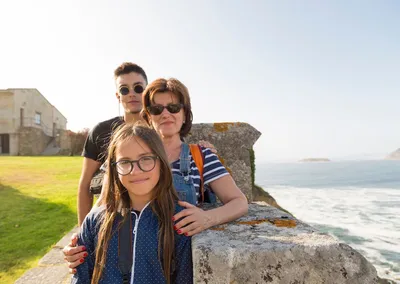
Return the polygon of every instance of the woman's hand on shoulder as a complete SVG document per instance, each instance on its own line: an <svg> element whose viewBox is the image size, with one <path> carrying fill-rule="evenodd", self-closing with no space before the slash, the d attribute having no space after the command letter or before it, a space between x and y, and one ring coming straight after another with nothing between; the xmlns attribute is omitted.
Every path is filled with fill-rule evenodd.
<svg viewBox="0 0 400 284"><path fill-rule="evenodd" d="M208 148L210 149L212 153L216 154L217 152L217 150L213 144L207 141L201 140L198 143L198 145L202 146L200 147Z"/></svg>
<svg viewBox="0 0 400 284"><path fill-rule="evenodd" d="M84 246L77 246L78 236L75 232L71 238L71 240L69 244L63 248L64 259L67 263L69 268L69 273L73 274L77 273L75 268L84 262L85 257L89 256L88 255Z"/></svg>
<svg viewBox="0 0 400 284"><path fill-rule="evenodd" d="M173 220L176 221L174 228L178 234L183 234L186 236L192 236L196 234L213 226L213 218L208 212L201 209L187 202L179 201L178 204L186 209L181 211L173 216Z"/></svg>

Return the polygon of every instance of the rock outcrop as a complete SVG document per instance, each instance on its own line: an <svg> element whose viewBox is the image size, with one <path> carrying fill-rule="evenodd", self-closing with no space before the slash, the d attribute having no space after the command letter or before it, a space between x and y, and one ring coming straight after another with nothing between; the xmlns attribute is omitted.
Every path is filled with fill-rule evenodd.
<svg viewBox="0 0 400 284"><path fill-rule="evenodd" d="M339 242L331 236L320 233L310 226L279 210L264 203L254 203L249 205L249 215L238 220L203 232L193 237L192 242L194 273L194 283L257 283L318 284L322 283L359 284L370 284L379 283L375 268L359 253L347 245Z"/></svg>
<svg viewBox="0 0 400 284"><path fill-rule="evenodd" d="M249 201L253 201L252 191L253 187L252 176L252 163L250 153L252 150L254 144L260 136L262 134L249 124L240 122L234 123L211 123L193 124L192 129L189 135L185 140L189 143L196 143L200 140L207 140L215 146L218 151L218 154L222 162L231 174L239 188L244 192Z"/></svg>

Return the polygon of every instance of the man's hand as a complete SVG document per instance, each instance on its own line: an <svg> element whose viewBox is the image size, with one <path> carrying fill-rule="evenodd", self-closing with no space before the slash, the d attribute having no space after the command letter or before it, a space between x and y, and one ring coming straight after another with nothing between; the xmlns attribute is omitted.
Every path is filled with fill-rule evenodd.
<svg viewBox="0 0 400 284"><path fill-rule="evenodd" d="M78 235L75 233L71 236L71 240L69 244L63 248L64 260L68 263L69 271L72 275L76 273L76 269L75 268L84 262L84 258L88 256L86 249L84 246L75 246L77 245Z"/></svg>

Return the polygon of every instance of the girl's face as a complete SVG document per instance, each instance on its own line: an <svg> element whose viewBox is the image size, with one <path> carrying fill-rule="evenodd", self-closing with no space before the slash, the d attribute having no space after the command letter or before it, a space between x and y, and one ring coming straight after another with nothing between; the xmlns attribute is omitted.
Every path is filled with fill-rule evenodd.
<svg viewBox="0 0 400 284"><path fill-rule="evenodd" d="M179 133L183 124L184 116L184 111L182 107L178 113L171 113L165 108L164 108L161 114L157 115L150 115L151 122L154 129L163 137L170 137L175 135L179 135ZM163 92L161 93L156 93L154 96L154 103L151 103L151 105L160 105L166 107L171 104L180 104L178 97L174 93L170 92Z"/></svg>
<svg viewBox="0 0 400 284"><path fill-rule="evenodd" d="M116 156L117 168L119 179L124 187L127 189L131 200L150 201L152 196L151 192L158 182L160 175L160 162L158 158L154 159L155 156L147 145L140 138L136 137L127 140L117 145L116 152ZM132 169L130 172L132 161L134 160ZM141 170L138 164L139 162L142 168ZM121 173L125 174L127 175L122 175Z"/></svg>

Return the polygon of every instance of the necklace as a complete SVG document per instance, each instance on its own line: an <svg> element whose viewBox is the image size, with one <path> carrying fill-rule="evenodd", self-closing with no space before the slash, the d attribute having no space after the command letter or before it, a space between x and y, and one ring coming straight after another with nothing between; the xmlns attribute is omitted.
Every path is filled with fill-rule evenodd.
<svg viewBox="0 0 400 284"><path fill-rule="evenodd" d="M167 158L170 163L171 163L178 159L180 152L181 145L179 145L179 146L175 148L170 150L171 151L167 151L170 153L167 153Z"/></svg>

